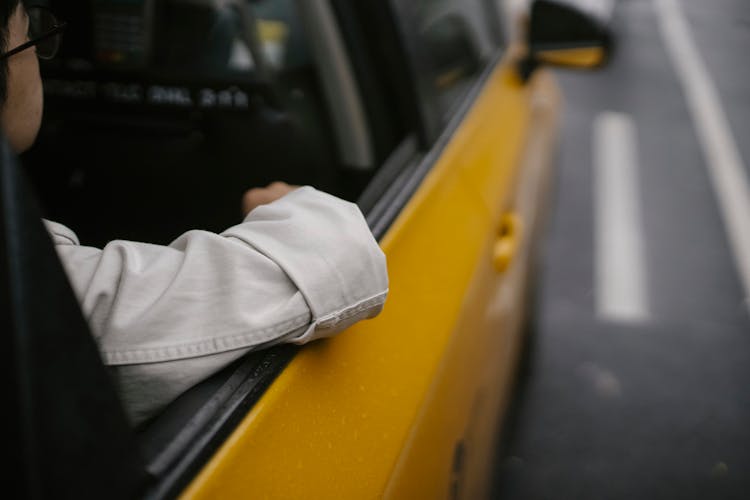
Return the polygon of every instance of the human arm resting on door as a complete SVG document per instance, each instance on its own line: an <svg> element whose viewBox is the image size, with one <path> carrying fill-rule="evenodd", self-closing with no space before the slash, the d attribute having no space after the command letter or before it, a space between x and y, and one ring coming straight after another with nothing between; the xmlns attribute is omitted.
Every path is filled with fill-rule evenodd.
<svg viewBox="0 0 750 500"><path fill-rule="evenodd" d="M135 422L148 417L188 388L249 351L281 342L303 343L334 334L360 320L375 316L382 308L389 287L384 256L357 206L309 187L301 187L274 202L254 208L243 222L219 234L202 231L189 231L167 246L115 240L102 249L80 246L74 234L62 225L48 222L57 249L95 335L105 364L114 366L123 401Z"/></svg>

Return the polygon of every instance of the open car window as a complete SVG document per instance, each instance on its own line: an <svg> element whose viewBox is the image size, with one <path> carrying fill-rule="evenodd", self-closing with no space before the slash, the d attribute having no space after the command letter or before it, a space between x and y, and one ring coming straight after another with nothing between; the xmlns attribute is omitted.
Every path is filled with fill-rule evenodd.
<svg viewBox="0 0 750 500"><path fill-rule="evenodd" d="M342 138L337 135L331 96L323 76L338 68L322 67L328 45L311 43L312 13L299 9L293 0L275 0L223 2L196 0L97 1L91 2L49 2L61 19L70 20L60 55L42 66L45 83L45 120L36 146L28 155L25 162L43 201L47 217L73 228L83 242L99 246L114 238L167 243L186 230L200 228L219 232L239 221L239 201L244 190L282 179L293 184L309 184L354 201L370 171L357 175L342 152ZM93 206L105 221L90 217Z"/></svg>

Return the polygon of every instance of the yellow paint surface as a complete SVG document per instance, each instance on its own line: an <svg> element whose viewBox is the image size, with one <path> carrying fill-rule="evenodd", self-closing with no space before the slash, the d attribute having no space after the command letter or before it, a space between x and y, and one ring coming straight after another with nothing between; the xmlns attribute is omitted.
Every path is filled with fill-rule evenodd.
<svg viewBox="0 0 750 500"><path fill-rule="evenodd" d="M545 63L555 65L585 68L592 68L598 66L605 61L606 51L601 47L588 47L586 48L548 50L537 52L535 55L537 59Z"/></svg>

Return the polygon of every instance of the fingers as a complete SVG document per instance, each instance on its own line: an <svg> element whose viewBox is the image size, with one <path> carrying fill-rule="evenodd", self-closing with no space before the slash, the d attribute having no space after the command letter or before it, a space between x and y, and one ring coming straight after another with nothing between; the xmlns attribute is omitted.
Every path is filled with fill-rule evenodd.
<svg viewBox="0 0 750 500"><path fill-rule="evenodd" d="M242 208L243 216L245 216L251 211L261 205L270 203L277 200L295 189L299 187L282 182L276 181L263 188L253 188L245 192L242 199Z"/></svg>

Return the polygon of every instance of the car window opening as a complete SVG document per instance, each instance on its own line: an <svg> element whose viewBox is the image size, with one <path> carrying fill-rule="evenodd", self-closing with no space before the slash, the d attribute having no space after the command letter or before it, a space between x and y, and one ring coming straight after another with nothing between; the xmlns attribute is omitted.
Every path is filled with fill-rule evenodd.
<svg viewBox="0 0 750 500"><path fill-rule="evenodd" d="M363 109L353 112L361 98L354 80L342 85L343 76L351 72L341 38L334 34L330 9L299 8L293 0L236 1L194 0L133 1L97 0L88 3L50 2L61 18L78 20L69 30L58 58L42 65L46 96L45 121L36 146L24 159L48 217L75 228L86 243L99 246L115 238L166 243L191 227L218 231L238 221L239 211L236 201L245 189L281 179L293 184L309 184L354 202L372 175L376 162ZM91 206L108 219L105 225L91 216ZM54 163L56 170L43 167Z"/></svg>

